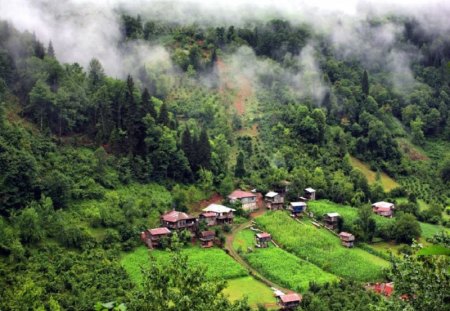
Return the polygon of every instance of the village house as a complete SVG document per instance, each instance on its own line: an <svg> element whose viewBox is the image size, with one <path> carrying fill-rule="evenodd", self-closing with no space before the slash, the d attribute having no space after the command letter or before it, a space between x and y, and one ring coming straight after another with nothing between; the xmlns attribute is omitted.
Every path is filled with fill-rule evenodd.
<svg viewBox="0 0 450 311"><path fill-rule="evenodd" d="M307 205L305 202L291 202L288 209L289 209L294 217L298 217L301 214L306 211Z"/></svg>
<svg viewBox="0 0 450 311"><path fill-rule="evenodd" d="M276 192L272 191L269 191L265 196L265 203L267 208L271 210L278 210L283 209L284 201L284 197L280 194Z"/></svg>
<svg viewBox="0 0 450 311"><path fill-rule="evenodd" d="M351 234L346 232L341 232L339 235L341 242L342 245L349 248L353 247L354 245L355 238L354 235Z"/></svg>
<svg viewBox="0 0 450 311"><path fill-rule="evenodd" d="M161 216L161 222L162 226L172 230L181 230L186 229L194 232L197 228L197 218L189 215L183 212L173 210L168 212L167 212Z"/></svg>
<svg viewBox="0 0 450 311"><path fill-rule="evenodd" d="M329 213L325 214L323 220L325 224L325 228L326 227L329 229L333 230L337 228L338 220L340 217L340 215L338 213L334 212L333 213Z"/></svg>
<svg viewBox="0 0 450 311"><path fill-rule="evenodd" d="M222 205L216 204L211 204L202 210L203 212L199 215L200 220L205 220L208 226L220 225L225 224L230 224L233 222L234 216L233 212L236 210Z"/></svg>
<svg viewBox="0 0 450 311"><path fill-rule="evenodd" d="M161 227L161 228L148 229L145 231L141 232L140 236L142 241L146 244L148 248L156 248L161 246L161 239L164 237L168 237L171 233L171 231L165 227Z"/></svg>
<svg viewBox="0 0 450 311"><path fill-rule="evenodd" d="M369 288L373 290L377 293L388 297L391 296L394 290L394 283L392 282L388 283L376 283L373 285L369 286Z"/></svg>
<svg viewBox="0 0 450 311"><path fill-rule="evenodd" d="M209 248L213 246L214 244L215 236L215 232L213 231L202 231L200 234L199 240L201 241L201 246L204 248Z"/></svg>
<svg viewBox="0 0 450 311"><path fill-rule="evenodd" d="M257 247L263 248L267 248L268 246L268 244L271 240L272 239L270 234L266 232L262 232L262 233L255 234L256 244Z"/></svg>
<svg viewBox="0 0 450 311"><path fill-rule="evenodd" d="M277 297L278 301L278 305L284 310L291 310L296 308L300 305L302 298L302 296L296 293L292 293L290 294L282 295Z"/></svg>
<svg viewBox="0 0 450 311"><path fill-rule="evenodd" d="M304 197L308 200L315 200L316 198L316 190L310 187L309 187L304 190Z"/></svg>
<svg viewBox="0 0 450 311"><path fill-rule="evenodd" d="M372 208L373 212L381 216L387 217L391 217L393 216L393 212L395 208L394 204L392 203L381 201L382 202L377 202L373 204L372 203Z"/></svg>
<svg viewBox="0 0 450 311"><path fill-rule="evenodd" d="M238 190L233 191L228 197L231 203L240 202L241 202L243 210L254 210L258 208L257 203L257 197L256 193L249 192L243 191L238 189Z"/></svg>

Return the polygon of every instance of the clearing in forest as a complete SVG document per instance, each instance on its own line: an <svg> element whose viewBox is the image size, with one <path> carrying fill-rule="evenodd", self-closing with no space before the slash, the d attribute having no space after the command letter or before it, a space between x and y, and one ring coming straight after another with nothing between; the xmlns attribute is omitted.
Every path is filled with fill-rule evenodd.
<svg viewBox="0 0 450 311"><path fill-rule="evenodd" d="M356 158L351 156L350 158L350 162L353 167L361 171L367 179L369 184L372 184L376 182L376 172L370 169L370 167L366 164ZM382 172L380 175L380 180L384 190L389 192L390 191L395 188L400 186L395 180L390 177L385 173Z"/></svg>
<svg viewBox="0 0 450 311"><path fill-rule="evenodd" d="M273 293L268 286L248 275L247 270L225 253L222 249L214 248L204 249L196 246L182 249L183 254L188 256L188 263L193 266L203 266L207 268L206 276L210 279L223 279L227 280L227 286L224 292L232 300L240 299L247 295L250 306L256 307L259 302L267 307L275 305ZM146 247L142 246L127 254L122 257L121 263L133 282L138 285L142 283L143 279L141 268L149 265L151 261L155 261L161 265L170 263L171 252L160 250L148 250Z"/></svg>
<svg viewBox="0 0 450 311"><path fill-rule="evenodd" d="M269 243L269 248L255 248L255 232L245 228L237 233L233 242L233 246L250 265L259 272L271 280L285 287L293 290L297 292L303 292L307 290L311 282L322 284L329 282L337 281L338 277L330 273L324 271L315 265L296 256L287 252L281 248L280 249ZM249 247L252 249L250 252Z"/></svg>
<svg viewBox="0 0 450 311"><path fill-rule="evenodd" d="M383 268L387 268L390 264L385 260L358 248L354 248L350 249L342 247L339 238L323 228L319 229L314 226L307 220L302 224L294 220L286 213L278 211L279 212L269 212L262 216L255 219L258 225L265 230L271 233L274 240L278 243L286 250L318 266L324 270L339 276L359 281L377 281L383 278Z"/></svg>

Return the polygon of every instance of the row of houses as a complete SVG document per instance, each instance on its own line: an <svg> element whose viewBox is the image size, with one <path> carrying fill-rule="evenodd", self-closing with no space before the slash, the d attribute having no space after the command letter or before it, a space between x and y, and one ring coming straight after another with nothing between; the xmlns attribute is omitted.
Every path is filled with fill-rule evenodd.
<svg viewBox="0 0 450 311"><path fill-rule="evenodd" d="M160 218L161 227L147 230L141 232L141 240L150 248L155 248L160 246L163 238L170 236L173 231L188 230L200 239L202 247L212 247L215 239L215 232L210 230L202 231L199 232L199 221L205 221L207 226L211 226L229 224L233 223L235 209L230 208L219 204L212 204L203 209L201 214L197 217L190 215L186 213L174 210L164 213Z"/></svg>

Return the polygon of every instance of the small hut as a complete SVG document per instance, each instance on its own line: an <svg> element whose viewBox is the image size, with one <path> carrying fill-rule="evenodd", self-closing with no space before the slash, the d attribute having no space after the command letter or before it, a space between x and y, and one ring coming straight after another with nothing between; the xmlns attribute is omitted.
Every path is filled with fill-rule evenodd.
<svg viewBox="0 0 450 311"><path fill-rule="evenodd" d="M373 204L372 203L372 208L373 212L381 216L387 217L391 218L393 216L393 212L395 208L394 204L393 203L381 201L382 202L377 202Z"/></svg>
<svg viewBox="0 0 450 311"><path fill-rule="evenodd" d="M278 297L278 305L284 310L292 310L298 307L300 304L302 300L302 296L296 293L292 293L290 294L282 295Z"/></svg>
<svg viewBox="0 0 450 311"><path fill-rule="evenodd" d="M316 198L316 190L310 187L309 187L304 190L304 197L308 200L315 200Z"/></svg>
<svg viewBox="0 0 450 311"><path fill-rule="evenodd" d="M269 191L265 196L264 200L267 208L273 210L278 210L283 209L284 201L284 197L280 194L276 192L272 191Z"/></svg>
<svg viewBox="0 0 450 311"><path fill-rule="evenodd" d="M325 227L326 227L332 230L336 229L338 224L338 219L340 218L340 214L339 214L335 212L332 213L328 213L324 215L324 219Z"/></svg>
<svg viewBox="0 0 450 311"><path fill-rule="evenodd" d="M355 237L351 233L345 232L341 232L339 235L341 242L342 245L346 247L350 248L354 246Z"/></svg>
<svg viewBox="0 0 450 311"><path fill-rule="evenodd" d="M291 202L289 208L289 209L294 216L297 217L301 214L306 211L307 205L305 202Z"/></svg>
<svg viewBox="0 0 450 311"><path fill-rule="evenodd" d="M148 229L145 231L141 232L140 236L142 241L146 244L148 248L156 248L160 246L161 244L161 239L170 235L171 231L168 229L164 227L159 227L161 228Z"/></svg>
<svg viewBox="0 0 450 311"><path fill-rule="evenodd" d="M256 242L256 246L262 248L267 248L268 246L268 244L271 240L271 236L270 234L266 232L262 232L255 235Z"/></svg>
<svg viewBox="0 0 450 311"><path fill-rule="evenodd" d="M201 241L201 246L204 248L209 248L213 246L215 238L215 232L213 231L202 231L200 234L199 240Z"/></svg>

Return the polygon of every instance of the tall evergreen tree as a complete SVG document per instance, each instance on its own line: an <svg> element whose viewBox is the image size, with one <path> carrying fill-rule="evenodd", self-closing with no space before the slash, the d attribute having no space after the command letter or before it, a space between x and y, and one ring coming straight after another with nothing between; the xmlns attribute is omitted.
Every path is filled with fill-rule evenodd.
<svg viewBox="0 0 450 311"><path fill-rule="evenodd" d="M194 149L192 137L190 131L188 127L186 127L182 134L181 141L181 148L187 158L189 163L192 170L194 169L194 157L193 159L194 153Z"/></svg>
<svg viewBox="0 0 450 311"><path fill-rule="evenodd" d="M235 177L241 178L245 176L245 174L246 174L244 161L245 161L243 152L241 151L238 156L237 159L237 161L235 169Z"/></svg>
<svg viewBox="0 0 450 311"><path fill-rule="evenodd" d="M211 147L206 129L203 129L199 137L197 150L199 163L199 167L206 169L210 169L211 155Z"/></svg>
<svg viewBox="0 0 450 311"><path fill-rule="evenodd" d="M48 47L47 50L47 55L50 57L55 58L55 53L52 43L52 41L49 41Z"/></svg>
<svg viewBox="0 0 450 311"><path fill-rule="evenodd" d="M169 115L168 110L166 103L163 103L160 109L158 119L158 123L163 125L169 127L170 123Z"/></svg>
<svg viewBox="0 0 450 311"><path fill-rule="evenodd" d="M362 81L362 90L366 97L367 96L369 95L369 85L368 74L366 70L365 69L363 74Z"/></svg>
<svg viewBox="0 0 450 311"><path fill-rule="evenodd" d="M149 89L145 88L141 96L141 105L143 112L143 117L147 114L149 114L156 120L158 116L157 113L156 108L155 110L154 104L150 99L150 95L148 90Z"/></svg>

